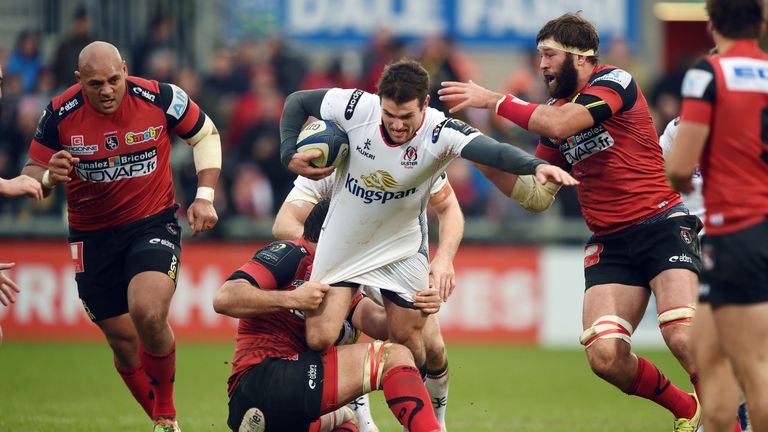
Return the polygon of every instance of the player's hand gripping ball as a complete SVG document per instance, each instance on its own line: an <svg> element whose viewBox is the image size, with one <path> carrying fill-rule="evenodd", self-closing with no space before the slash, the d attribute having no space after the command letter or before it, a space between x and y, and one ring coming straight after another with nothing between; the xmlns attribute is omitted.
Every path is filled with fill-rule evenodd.
<svg viewBox="0 0 768 432"><path fill-rule="evenodd" d="M345 160L348 155L349 149L349 141L346 132L334 122L326 120L318 120L307 125L299 134L296 146L298 152L306 152L314 150L319 150L322 155L311 160L312 165L318 168L334 166L338 167Z"/></svg>

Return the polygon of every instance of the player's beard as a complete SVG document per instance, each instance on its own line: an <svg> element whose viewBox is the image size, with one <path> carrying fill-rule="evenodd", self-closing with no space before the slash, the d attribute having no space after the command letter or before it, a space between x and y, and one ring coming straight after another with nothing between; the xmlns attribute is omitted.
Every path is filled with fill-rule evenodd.
<svg viewBox="0 0 768 432"><path fill-rule="evenodd" d="M545 78L545 84L551 97L557 99L570 97L577 91L578 73L574 65L572 53L567 53L560 72L555 77L555 84L553 89L551 83Z"/></svg>

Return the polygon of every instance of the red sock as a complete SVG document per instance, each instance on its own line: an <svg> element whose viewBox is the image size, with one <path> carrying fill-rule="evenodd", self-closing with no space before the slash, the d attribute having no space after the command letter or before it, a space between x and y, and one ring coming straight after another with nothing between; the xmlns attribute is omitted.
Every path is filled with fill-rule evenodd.
<svg viewBox="0 0 768 432"><path fill-rule="evenodd" d="M699 387L698 376L696 373L694 373L690 375L690 380L694 387L694 389L696 393L700 400L702 394Z"/></svg>
<svg viewBox="0 0 768 432"><path fill-rule="evenodd" d="M418 370L410 366L399 366L387 371L382 380L382 386L387 403L399 422L411 432L440 432L441 428L435 416L430 399Z"/></svg>
<svg viewBox="0 0 768 432"><path fill-rule="evenodd" d="M160 417L165 417L176 418L176 412L173 400L173 392L175 377L175 342L170 352L163 354L151 353L142 346L140 349L140 357L146 373L149 377L155 393L155 402L152 414L152 418L156 419Z"/></svg>
<svg viewBox="0 0 768 432"><path fill-rule="evenodd" d="M657 369L655 365L643 358L638 356L638 367L636 376L627 393L632 395L636 395L653 401L671 411L676 418L691 418L695 415L696 407L696 403L692 396L677 387Z"/></svg>
<svg viewBox="0 0 768 432"><path fill-rule="evenodd" d="M351 422L347 422L340 425L333 429L332 432L359 432L358 428L355 424Z"/></svg>
<svg viewBox="0 0 768 432"><path fill-rule="evenodd" d="M152 418L152 413L154 402L154 393L151 385L150 380L141 364L131 368L121 367L115 359L114 365L122 379L132 394L135 399L141 406L149 417Z"/></svg>

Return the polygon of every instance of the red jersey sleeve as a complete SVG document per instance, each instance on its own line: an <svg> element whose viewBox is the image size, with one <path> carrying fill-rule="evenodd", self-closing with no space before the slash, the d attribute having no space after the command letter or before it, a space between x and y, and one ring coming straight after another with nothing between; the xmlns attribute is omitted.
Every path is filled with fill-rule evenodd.
<svg viewBox="0 0 768 432"><path fill-rule="evenodd" d="M683 98L680 119L705 124L711 124L716 94L716 83L714 69L711 63L706 58L701 60L686 72L683 82L681 93Z"/></svg>
<svg viewBox="0 0 768 432"><path fill-rule="evenodd" d="M29 155L32 160L43 165L47 165L52 155L62 149L59 138L57 117L54 115L53 104L49 103L39 119L33 139L30 146Z"/></svg>
<svg viewBox="0 0 768 432"><path fill-rule="evenodd" d="M165 112L166 119L168 124L169 130L183 139L189 138L195 135L202 128L206 115L193 100L191 100L184 90L173 84L163 83L159 83L159 87L161 98L161 107Z"/></svg>
<svg viewBox="0 0 768 432"><path fill-rule="evenodd" d="M586 88L574 98L573 102L584 106L588 109L596 124L600 124L617 113L628 110L634 106L638 97L637 85L632 76L624 70L615 68L605 68L595 73Z"/></svg>
<svg viewBox="0 0 768 432"><path fill-rule="evenodd" d="M293 288L292 282L297 278L297 272L300 268L301 260L308 255L306 249L292 242L286 241L272 243L256 252L254 256L231 275L227 280L246 279L253 285L265 290L286 289Z"/></svg>

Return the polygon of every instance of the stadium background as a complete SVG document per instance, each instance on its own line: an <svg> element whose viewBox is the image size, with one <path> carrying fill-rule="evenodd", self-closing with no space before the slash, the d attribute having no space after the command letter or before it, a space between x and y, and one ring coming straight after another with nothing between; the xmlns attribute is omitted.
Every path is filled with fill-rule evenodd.
<svg viewBox="0 0 768 432"><path fill-rule="evenodd" d="M180 341L178 399L182 426L190 430L223 430L225 386L234 322L215 314L211 306L213 293L227 275L269 238L273 215L291 187L292 176L279 163L277 122L285 95L297 89L340 86L372 89L384 64L404 54L422 61L436 83L445 79L472 79L488 87L508 91L535 102L546 98L537 70L534 36L544 22L565 12L582 11L601 31L601 62L621 66L633 74L647 95L658 130L677 114L682 73L710 44L701 0L675 3L634 0L223 0L24 0L0 0L0 59L5 75L0 115L0 177L15 177L25 162L28 146L40 113L51 97L72 83L78 50L92 39L108 40L120 48L130 73L178 84L212 117L223 134L224 168L215 203L221 219L215 231L185 243L179 286L172 305L171 321ZM591 375L578 343L583 285L581 244L588 236L573 190L562 190L552 210L542 215L530 215L496 191L469 165L459 160L449 167L449 177L467 218L465 239L456 261L458 289L440 313L453 371L448 427L455 430L614 430L617 422L626 430L669 429L666 414L641 401L632 401ZM16 305L0 309L5 340L0 352L0 430L133 430L146 424L109 365L109 351L96 327L90 324L78 300L68 248L62 188L43 203L0 197L0 261L18 263L9 275L23 288ZM652 304L633 339L679 383L687 384L671 356L662 351ZM489 135L533 151L537 139L482 111L472 110L460 115ZM194 195L196 186L190 150L176 141L172 157L178 202L187 203ZM381 425L392 425L388 415L378 409Z"/></svg>

